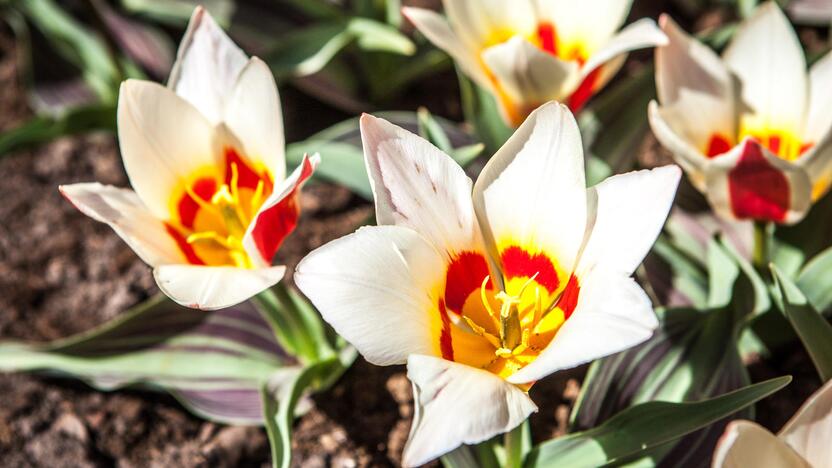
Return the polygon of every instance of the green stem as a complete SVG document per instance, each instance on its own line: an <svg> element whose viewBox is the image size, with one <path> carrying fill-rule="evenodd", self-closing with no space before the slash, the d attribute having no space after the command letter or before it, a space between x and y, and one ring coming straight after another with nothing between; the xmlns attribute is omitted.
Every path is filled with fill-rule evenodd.
<svg viewBox="0 0 832 468"><path fill-rule="evenodd" d="M504 438L505 458L505 468L521 468L526 455L531 448L530 430L528 420L526 420L511 431L505 434Z"/></svg>
<svg viewBox="0 0 832 468"><path fill-rule="evenodd" d="M755 267L761 272L768 272L769 254L769 248L768 241L769 237L768 230L768 223L760 221L754 221L754 238L752 262Z"/></svg>
<svg viewBox="0 0 832 468"><path fill-rule="evenodd" d="M279 283L273 287L262 292L253 298L266 319L272 327L276 337L281 345L305 362L315 362L319 359L318 346L300 316L300 312L285 285Z"/></svg>

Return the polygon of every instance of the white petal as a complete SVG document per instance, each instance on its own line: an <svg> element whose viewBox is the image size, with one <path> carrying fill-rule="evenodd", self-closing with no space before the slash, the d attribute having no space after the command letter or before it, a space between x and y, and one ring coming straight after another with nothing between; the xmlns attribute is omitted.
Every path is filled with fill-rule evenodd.
<svg viewBox="0 0 832 468"><path fill-rule="evenodd" d="M168 86L198 109L207 118L213 123L219 123L223 118L226 101L248 59L244 52L235 44L216 23L209 13L203 7L197 7L192 16L181 44L169 79Z"/></svg>
<svg viewBox="0 0 832 468"><path fill-rule="evenodd" d="M451 28L447 20L437 13L426 9L410 7L404 7L402 12L414 25L426 37L436 46L449 54L462 69L464 73L481 87L488 89L493 89L493 83L486 73L478 57L479 49L463 42Z"/></svg>
<svg viewBox="0 0 832 468"><path fill-rule="evenodd" d="M577 306L573 314L565 322L550 343L537 359L508 378L509 382L519 384L533 382L560 370L572 368L605 356L625 350L650 338L658 323L649 298L635 281L621 273L597 266L580 279L580 289Z"/></svg>
<svg viewBox="0 0 832 468"><path fill-rule="evenodd" d="M669 39L663 33L650 18L644 18L627 26L614 36L598 50L593 53L581 69L581 78L584 78L597 68L610 60L634 50L665 45ZM605 16L596 14L595 16Z"/></svg>
<svg viewBox="0 0 832 468"><path fill-rule="evenodd" d="M671 165L651 170L646 170L613 176L590 189L591 208L589 217L594 220L588 234L589 239L581 254L577 271L580 275L599 264L630 276L642 261L652 246L664 225L673 202L681 175L681 170L676 166Z"/></svg>
<svg viewBox="0 0 832 468"><path fill-rule="evenodd" d="M480 50L505 40L509 37L516 35L528 37L536 32L537 20L532 0L513 0L509 8L504 0L443 0L444 9L453 29L468 47L475 50Z"/></svg>
<svg viewBox="0 0 832 468"><path fill-rule="evenodd" d="M811 204L812 185L806 169L779 158L753 140L747 138L729 152L710 161L705 170L706 196L716 212L725 219L757 219L789 224L797 222L806 214Z"/></svg>
<svg viewBox="0 0 832 468"><path fill-rule="evenodd" d="M709 48L688 35L667 15L663 15L659 21L669 40L668 45L656 49L656 84L658 97L663 106L675 110L669 112L674 118L668 118L667 122L677 135L681 136L700 152L706 152L713 134L719 134L730 141L735 139L737 114L735 110L735 97L734 86L729 72L719 57Z"/></svg>
<svg viewBox="0 0 832 468"><path fill-rule="evenodd" d="M828 112L832 105L832 52L829 52L812 66L809 77L810 86L809 112L804 138L810 142L817 142L826 136L832 126L832 112Z"/></svg>
<svg viewBox="0 0 832 468"><path fill-rule="evenodd" d="M527 248L529 252L544 251L553 256L562 267L569 271L573 268L586 231L586 211L587 207L583 152L579 130L573 116L564 105L549 103L534 111L502 148L494 155L483 170L474 187L474 200L476 213L488 242L492 247L509 240Z"/></svg>
<svg viewBox="0 0 832 468"><path fill-rule="evenodd" d="M275 183L284 180L286 168L285 164L283 122L279 96L276 84L269 67L257 57L251 59L241 72L235 85L229 96L224 119L225 123L240 140L245 154L249 161L256 162L260 161L270 172Z"/></svg>
<svg viewBox="0 0 832 468"><path fill-rule="evenodd" d="M651 101L648 107L648 115L651 128L658 141L671 153L676 163L682 167L695 187L704 193L705 187L704 169L708 160L692 142L695 137L685 132L689 128L695 128L688 125L686 121L694 119L693 115L688 115L683 107L676 105L660 107L656 101Z"/></svg>
<svg viewBox="0 0 832 468"><path fill-rule="evenodd" d="M191 105L168 89L157 84L145 81L128 80L121 85L118 106L118 137L124 165L131 184L142 201L155 216L161 219L168 219L170 215L170 200L176 187L185 181L195 170L216 164L215 152L213 146L214 130L208 121Z"/></svg>
<svg viewBox="0 0 832 468"><path fill-rule="evenodd" d="M422 465L447 453L463 444L476 444L511 430L523 422L532 413L538 409L525 392L490 373L482 370L430 356L411 355L408 360L408 377L413 383L414 391L415 415L409 438L403 453L403 467L414 467Z"/></svg>
<svg viewBox="0 0 832 468"><path fill-rule="evenodd" d="M802 134L808 97L808 84L805 59L798 39L790 23L774 1L770 1L760 6L751 18L742 23L724 54L724 60L731 71L736 74L741 83L741 111L759 120L753 125L771 129L791 131L798 135Z"/></svg>
<svg viewBox="0 0 832 468"><path fill-rule="evenodd" d="M163 223L151 214L132 190L125 189L93 183L83 183L58 187L61 194L86 215L100 222L107 223L136 253L144 262L152 266L170 263L185 263L186 261L173 239L167 232Z"/></svg>
<svg viewBox="0 0 832 468"><path fill-rule="evenodd" d="M820 467L829 465L832 461L832 411L832 382L827 382L824 386L812 395L782 429L778 435L780 439L784 441L813 466Z"/></svg>
<svg viewBox="0 0 832 468"><path fill-rule="evenodd" d="M378 365L404 364L411 353L434 354L439 352L438 336L441 322L436 299L431 297L439 281L444 279L445 264L442 256L420 236L410 229L394 226L363 227L354 233L331 242L315 250L304 258L297 267L294 279L299 288L312 302L335 331L355 346L368 362Z"/></svg>
<svg viewBox="0 0 832 468"><path fill-rule="evenodd" d="M300 214L299 193L303 185L313 174L320 161L320 156L316 154L310 157L305 154L301 163L288 178L275 188L272 194L263 203L251 222L243 238L243 245L248 255L257 266L264 267L269 266L273 258L283 241L294 229Z"/></svg>
<svg viewBox="0 0 832 468"><path fill-rule="evenodd" d="M718 443L713 456L711 468L745 468L749 467L760 468L810 468L809 464L784 443L768 431L754 422L742 420L730 422Z"/></svg>
<svg viewBox="0 0 832 468"><path fill-rule="evenodd" d="M806 129L803 141L814 145L798 160L798 164L805 166L814 184L813 196L815 200L821 198L832 184L832 112L828 112L832 105L832 53L828 53L813 65L810 72L810 105Z"/></svg>
<svg viewBox="0 0 832 468"><path fill-rule="evenodd" d="M205 310L215 310L233 306L246 300L277 283L284 275L286 268L282 266L257 269L244 269L227 266L175 265L161 265L154 270L154 276L161 291L176 302L187 307Z"/></svg>
<svg viewBox="0 0 832 468"><path fill-rule="evenodd" d="M409 228L419 233L440 251L444 251L450 258L454 254L480 246L480 236L471 201L472 182L459 165L447 155L425 140L384 120L364 114L360 124L366 164L375 200L378 225L395 225Z"/></svg>
<svg viewBox="0 0 832 468"><path fill-rule="evenodd" d="M536 0L540 18L555 25L559 40L568 43L582 42L588 46L588 51L593 53L602 47L624 23L631 7L632 0L588 0L579 2L574 0Z"/></svg>
<svg viewBox="0 0 832 468"><path fill-rule="evenodd" d="M559 59L535 46L522 37L516 36L506 42L486 49L482 54L482 58L514 106L530 110L547 101L561 99L578 86L578 62L567 62Z"/></svg>

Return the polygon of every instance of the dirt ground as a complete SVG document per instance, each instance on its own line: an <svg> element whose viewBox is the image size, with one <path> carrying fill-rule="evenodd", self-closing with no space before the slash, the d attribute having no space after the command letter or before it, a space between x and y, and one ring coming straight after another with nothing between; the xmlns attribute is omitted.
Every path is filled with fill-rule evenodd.
<svg viewBox="0 0 832 468"><path fill-rule="evenodd" d="M124 187L127 182L112 135L94 135L62 139L34 150L18 152L0 161L0 339L50 340L85 330L108 320L157 291L149 270L108 227L83 216L58 195L57 184L92 180ZM0 374L0 458L3 466L93 467L98 466L269 466L269 449L263 429L224 426L200 420L188 413L171 398L159 393L128 391L101 393L75 381L42 376ZM327 395L315 397L313 409L297 421L293 437L294 465L305 467L382 467L398 465L413 413L410 385L402 367L380 368L359 360ZM371 213L371 206L341 188L319 183L308 187L302 197L303 217L298 229L280 252L278 260L292 268L305 253L327 241L350 232ZM775 362L751 367L754 381L790 373L807 383L791 386L757 407L762 423L776 430L817 385L810 362L798 345ZM578 369L543 380L531 392L541 411L532 418L533 433L538 440L562 434L584 370ZM0 31L0 132L15 125L29 113L17 73L13 43L6 32ZM321 120L334 122L343 117L290 90L283 92L289 142L326 126L322 121L312 130L297 115L320 112ZM451 101L440 113L458 114L458 106Z"/></svg>

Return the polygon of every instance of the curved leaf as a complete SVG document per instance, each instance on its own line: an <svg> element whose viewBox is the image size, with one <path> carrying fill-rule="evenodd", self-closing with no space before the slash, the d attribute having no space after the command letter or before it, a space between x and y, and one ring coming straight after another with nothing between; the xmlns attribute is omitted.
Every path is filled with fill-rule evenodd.
<svg viewBox="0 0 832 468"><path fill-rule="evenodd" d="M573 467L594 467L630 460L651 449L677 439L733 414L781 389L791 381L791 377L785 376L748 386L715 398L691 403L651 402L635 406L621 412L602 425L593 429L569 435L543 443L532 449L523 466L532 468L568 466Z"/></svg>

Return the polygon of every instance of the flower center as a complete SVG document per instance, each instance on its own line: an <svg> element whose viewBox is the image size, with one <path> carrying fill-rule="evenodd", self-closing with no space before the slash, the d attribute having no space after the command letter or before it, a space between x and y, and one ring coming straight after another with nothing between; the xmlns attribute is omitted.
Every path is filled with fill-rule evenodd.
<svg viewBox="0 0 832 468"><path fill-rule="evenodd" d="M505 378L536 359L554 337L560 327L568 318L574 308L579 290L577 280L560 271L548 257L542 254L530 254L517 247L509 247L503 252L502 259L504 286L502 290L495 289L484 256L467 252L456 258L449 267L445 285L444 299L439 301L439 308L442 319L442 327L438 343L444 358L486 370Z"/></svg>
<svg viewBox="0 0 832 468"><path fill-rule="evenodd" d="M243 245L243 239L248 228L259 209L272 190L272 181L265 171L256 171L233 150L226 150L224 177L212 173L217 169L210 169L206 175L194 177L194 182L185 184L180 195L174 199L174 215L168 223L168 230L190 263L216 266L227 265L251 269L253 265Z"/></svg>

